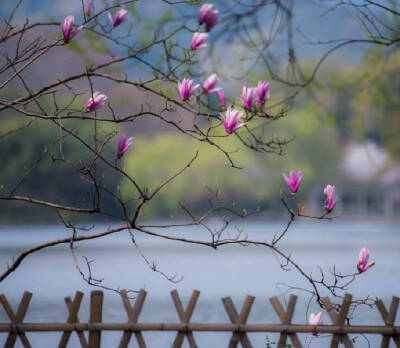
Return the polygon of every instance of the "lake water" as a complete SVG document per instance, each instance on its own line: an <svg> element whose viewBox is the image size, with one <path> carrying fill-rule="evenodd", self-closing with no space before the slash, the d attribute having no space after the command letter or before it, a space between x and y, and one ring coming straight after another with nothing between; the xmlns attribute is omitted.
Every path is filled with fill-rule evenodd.
<svg viewBox="0 0 400 348"><path fill-rule="evenodd" d="M104 285L129 289L145 288L148 293L139 321L148 322L177 322L178 318L169 291L177 288L185 307L193 289L199 289L201 293L191 322L230 322L221 302L222 297L231 296L239 311L247 294L257 296L248 320L249 323L278 323L278 319L268 300L272 295L280 295L287 285L308 289L308 283L294 270L287 272L281 270L274 256L265 248L257 247L225 246L216 251L210 248L151 238L138 234L136 238L143 252L150 261L154 260L163 272L184 277L180 283L173 284L158 274L150 271L131 242L128 234L123 232L97 240L77 244L76 254L95 260L92 265L94 276L105 277ZM283 250L291 253L294 259L299 262L308 273L318 274L318 265L327 272L334 264L339 272L350 273L354 271L360 247L367 246L376 265L358 278L348 289L357 299L368 295L381 298L388 308L392 294L400 297L400 238L399 223L375 222L364 222L360 223L316 221L311 223L296 223L281 244ZM79 316L81 321L88 321L89 293L93 289L83 282L75 268L68 246L64 245L46 249L26 258L18 270L0 284L0 292L5 294L15 310L25 289L32 292L33 296L25 321L30 322L45 321L66 321L67 313L63 298L67 296L73 297L77 289L85 293ZM0 267L6 267L6 263L24 249L44 241L68 235L68 231L59 226L37 226L33 228L19 227L0 227ZM103 321L126 322L126 316L118 293L105 292ZM266 224L257 223L242 225L250 238L269 241L275 232L283 229L285 223L274 222ZM194 333L196 340L200 347L227 347L230 333ZM383 324L377 310L364 307L357 307L352 324ZM31 333L27 334L34 347L52 347L57 345L60 333ZM174 333L164 333L145 332L144 336L148 347L167 347L172 344ZM306 323L307 293L300 291L294 291L299 298L294 317L294 323ZM122 334L108 332L103 334L102 341L104 347L116 347ZM364 337L356 336L356 347L379 346L379 336L369 336L367 341ZM168 233L202 238L207 236L196 227ZM311 347L326 346L328 337L310 340L308 335L302 335L301 340ZM266 333L256 333L248 336L255 347L265 347ZM70 342L72 347L80 347L74 333ZM3 310L0 306L0 322L8 321ZM0 345L4 344L7 335L0 334ZM316 312L320 309L312 303L310 311ZM276 335L268 334L270 341L276 341ZM324 312L323 321L330 323L328 316ZM133 337L131 347L137 347ZM397 326L400 321L398 313Z"/></svg>

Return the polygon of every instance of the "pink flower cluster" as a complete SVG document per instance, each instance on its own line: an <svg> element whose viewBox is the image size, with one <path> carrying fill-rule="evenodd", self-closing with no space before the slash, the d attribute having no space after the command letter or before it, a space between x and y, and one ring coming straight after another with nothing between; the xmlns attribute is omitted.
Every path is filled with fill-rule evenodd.
<svg viewBox="0 0 400 348"><path fill-rule="evenodd" d="M83 26L80 26L74 29L74 24L75 20L74 16L67 16L61 25L61 28L63 36L64 42L67 43L73 38L82 30Z"/></svg>
<svg viewBox="0 0 400 348"><path fill-rule="evenodd" d="M125 154L133 143L134 138L132 137L127 138L125 134L121 134L120 138L119 139L118 144L117 157L120 158Z"/></svg>
<svg viewBox="0 0 400 348"><path fill-rule="evenodd" d="M216 88L216 86L219 81L217 74L213 73L215 74L210 75L203 83L203 90L208 94L215 92L216 92L221 88Z"/></svg>
<svg viewBox="0 0 400 348"><path fill-rule="evenodd" d="M230 134L236 131L242 127L247 123L241 123L239 122L243 115L243 112L236 109L234 109L228 108L225 114L221 114L221 118L223 122L226 133Z"/></svg>
<svg viewBox="0 0 400 348"><path fill-rule="evenodd" d="M83 28L83 26L80 26L74 29L74 24L75 20L74 16L69 15L65 18L61 25L61 30L63 35L63 39L66 44L77 35ZM121 9L116 12L114 18L109 12L108 17L109 21L113 28L117 27L119 25L125 21L128 11L124 9ZM94 12L94 8L93 1L89 0L86 4L84 11L87 17L90 18Z"/></svg>
<svg viewBox="0 0 400 348"><path fill-rule="evenodd" d="M213 9L213 5L208 3L206 3L201 6L198 16L198 21L199 25L205 24L205 28L207 32L211 31L212 28L218 23L219 19L219 11Z"/></svg>
<svg viewBox="0 0 400 348"><path fill-rule="evenodd" d="M206 32L195 32L192 37L191 44L191 50L198 50L207 47L206 41L208 37L208 33L213 29L219 20L219 11L213 8L212 4L207 3L202 5L199 11L198 17L198 21L199 25L205 24L205 28Z"/></svg>
<svg viewBox="0 0 400 348"><path fill-rule="evenodd" d="M89 112L96 110L104 106L107 99L107 96L97 91L95 92L94 92L92 97L90 97L85 106L86 111Z"/></svg>
<svg viewBox="0 0 400 348"><path fill-rule="evenodd" d="M293 194L297 193L298 190L300 186L302 178L302 172L301 170L297 172L293 170L291 170L288 177L285 173L281 173L283 178L290 190Z"/></svg>
<svg viewBox="0 0 400 348"><path fill-rule="evenodd" d="M281 173L284 180L291 192L293 194L297 193L301 183L302 179L302 171L297 171L291 170L288 177L285 173ZM337 196L335 190L335 185L328 185L324 188L325 204L325 210L329 213L335 208L337 201Z"/></svg>
<svg viewBox="0 0 400 348"><path fill-rule="evenodd" d="M208 34L203 32L195 32L193 35L191 43L191 49L194 50L198 50L204 48L208 46L209 45L204 42L208 39Z"/></svg>
<svg viewBox="0 0 400 348"><path fill-rule="evenodd" d="M317 314L311 313L309 317L309 325L322 325L323 323L322 318L321 320L322 315L322 312L320 312Z"/></svg>
<svg viewBox="0 0 400 348"><path fill-rule="evenodd" d="M269 83L265 81L259 80L257 87L249 88L245 83L242 90L242 102L243 106L246 110L250 110L256 102L257 107L262 108L266 102L270 97Z"/></svg>
<svg viewBox="0 0 400 348"><path fill-rule="evenodd" d="M322 316L322 312L320 312L316 314L312 313L311 312L308 321L309 325L318 326L323 325ZM312 333L313 336L318 336L318 334L316 333Z"/></svg>
<svg viewBox="0 0 400 348"><path fill-rule="evenodd" d="M257 106L263 106L270 96L269 89L269 83L264 81L259 81L257 88L249 88L245 85L243 88L242 101L244 108L250 110L254 102L257 101ZM219 80L218 75L214 73L205 80L202 85L203 90L206 94L217 93L222 107L226 107L226 97L222 88L217 86ZM244 115L241 113L239 119L236 117L238 114L236 109L228 109L225 114L221 114L221 119L223 122L226 132L230 134L243 127L246 123L241 124L240 127L232 126L236 122ZM188 100L195 92L200 85L194 85L194 80L185 78L183 80L178 82L178 88L180 97L182 101ZM234 111L235 117L231 118L230 114ZM301 179L300 177L296 192L300 183ZM236 120L231 123L230 119Z"/></svg>
<svg viewBox="0 0 400 348"><path fill-rule="evenodd" d="M114 17L110 14L112 13L108 13L108 19L113 28L114 28L125 22L128 11L124 9L121 9L117 11Z"/></svg>
<svg viewBox="0 0 400 348"><path fill-rule="evenodd" d="M220 101L220 105L225 108L226 104L226 99L224 91L221 87L216 87L219 80L218 75L214 73L205 80L202 85L203 91L207 94L213 93L217 93ZM188 100L193 95L200 85L198 84L194 85L194 80L185 78L181 81L178 81L178 89L181 100L184 101Z"/></svg>
<svg viewBox="0 0 400 348"><path fill-rule="evenodd" d="M184 101L188 100L194 93L198 88L200 85L198 84L194 85L194 80L185 78L183 80L178 82L178 88L181 100Z"/></svg>
<svg viewBox="0 0 400 348"><path fill-rule="evenodd" d="M102 107L105 103L107 99L107 96L97 91L95 92L94 92L92 97L88 100L85 106L86 111L89 112L96 110ZM133 143L134 138L132 137L127 138L125 134L121 134L121 135L118 142L117 157L119 159L125 154Z"/></svg>
<svg viewBox="0 0 400 348"><path fill-rule="evenodd" d="M216 92L218 95L220 101L220 105L223 107L227 106L226 105L226 97L224 92L222 88L220 87L216 87L217 84L219 80L218 76L215 73L211 75L203 82L203 90L208 94Z"/></svg>
<svg viewBox="0 0 400 348"><path fill-rule="evenodd" d="M91 0L89 0L86 5L85 8L85 13L88 18L90 18L91 17L93 12L94 12L94 8L93 1Z"/></svg>
<svg viewBox="0 0 400 348"><path fill-rule="evenodd" d="M292 194L296 194L300 186L302 179L302 171L291 170L288 177L285 173L282 173L282 177L290 190ZM324 188L325 204L325 209L329 214L335 208L337 201L337 197L335 187L334 185L328 185ZM375 265L375 262L369 262L370 252L367 247L363 247L359 253L357 267L358 272L362 273L366 271ZM312 314L311 313L309 321L310 325L321 325L319 324L312 324L320 319L320 313L316 315Z"/></svg>
<svg viewBox="0 0 400 348"><path fill-rule="evenodd" d="M324 190L325 200L325 208L328 213L329 213L333 210L336 205L337 201L337 197L335 191L335 186L333 185L327 185Z"/></svg>
<svg viewBox="0 0 400 348"><path fill-rule="evenodd" d="M357 268L360 274L361 273L366 271L375 265L375 262L372 262L368 263L370 255L370 252L368 248L367 247L363 247L360 251L358 259Z"/></svg>

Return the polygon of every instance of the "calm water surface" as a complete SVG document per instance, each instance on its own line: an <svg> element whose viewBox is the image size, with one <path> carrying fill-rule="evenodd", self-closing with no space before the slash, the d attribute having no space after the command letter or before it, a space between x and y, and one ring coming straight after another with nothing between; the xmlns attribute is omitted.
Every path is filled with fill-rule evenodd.
<svg viewBox="0 0 400 348"><path fill-rule="evenodd" d="M180 283L173 284L158 274L150 271L136 249L132 245L129 235L124 232L93 241L79 243L76 251L80 260L83 255L94 261L92 265L94 276L105 277L104 284L113 287L132 289L144 288L149 291L139 320L146 322L176 322L178 318L169 293L172 289L177 289L185 305L193 289L199 289L201 293L192 318L192 322L229 322L221 301L222 296L231 296L239 311L246 294L257 296L248 323L278 322L277 317L269 303L268 298L280 294L287 289L286 285L307 289L308 284L294 269L286 273L280 269L274 256L265 248L255 247L225 246L216 251L203 246L189 245L137 235L137 241L146 257L167 274L184 278ZM334 222L299 223L291 229L281 245L283 250L290 252L308 273L318 274L318 265L328 272L334 264L339 272L350 273L354 271L360 247L368 246L376 266L361 276L350 286L349 291L357 297L368 296L383 298L387 306L392 295L400 296L400 232L398 223L369 222L357 223ZM5 294L15 309L25 289L34 294L25 322L66 321L67 313L63 299L66 296L73 296L76 290L82 290L85 294L79 316L81 321L88 321L89 292L94 289L84 283L75 268L67 245L49 248L27 258L16 272L0 284L0 292ZM24 249L44 241L70 235L62 226L43 226L34 228L16 227L0 227L0 267L5 268L7 262ZM106 291L104 303L103 321L126 321L126 316L118 294ZM252 239L270 240L274 233L285 227L283 223L241 225ZM194 333L200 347L225 347L231 335L222 333ZM378 313L365 307L358 307L353 324L382 324ZM143 333L149 347L169 347L175 334L163 333ZM60 334L27 334L35 347L55 347ZM294 318L295 323L306 323L307 293L296 291L299 298ZM200 238L207 237L203 231L195 228L162 232ZM103 335L103 347L116 347L122 334L109 332ZM251 334L250 338L255 347L265 347L266 334ZM300 338L312 347L325 346L327 338L320 338L310 342L306 334ZM368 341L359 335L356 339L356 347L368 347ZM372 348L379 344L378 338L370 335L369 343ZM71 339L71 347L80 346L74 334ZM0 321L7 321L4 311L0 308ZM4 344L6 336L0 333L0 345ZM329 324L329 319L325 313L322 319ZM269 339L274 342L277 336L270 334ZM318 311L317 306L312 305L310 311ZM136 348L136 342L132 340L131 346Z"/></svg>

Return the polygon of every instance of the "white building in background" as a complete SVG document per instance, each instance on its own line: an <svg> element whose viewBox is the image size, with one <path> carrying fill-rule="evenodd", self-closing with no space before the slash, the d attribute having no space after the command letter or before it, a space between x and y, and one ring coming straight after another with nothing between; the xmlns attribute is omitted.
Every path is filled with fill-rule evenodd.
<svg viewBox="0 0 400 348"><path fill-rule="evenodd" d="M359 183L359 184L372 182L389 165L389 156L385 150L381 148L373 142L368 142L364 144L352 143L348 145L345 151L344 157L340 166L340 170L344 178L352 182Z"/></svg>

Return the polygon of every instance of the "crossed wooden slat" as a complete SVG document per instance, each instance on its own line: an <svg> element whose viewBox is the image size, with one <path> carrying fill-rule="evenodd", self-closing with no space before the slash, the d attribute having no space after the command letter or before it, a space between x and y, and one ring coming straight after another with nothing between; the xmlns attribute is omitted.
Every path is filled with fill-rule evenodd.
<svg viewBox="0 0 400 348"><path fill-rule="evenodd" d="M239 315L230 296L221 299L225 308L232 323L237 324L246 324L252 306L254 302L255 298L254 296L247 295L244 303L241 310ZM233 348L237 347L239 340L243 348L251 348L253 347L246 333L244 332L237 332L233 333L228 346L229 348Z"/></svg>
<svg viewBox="0 0 400 348"><path fill-rule="evenodd" d="M282 305L276 296L272 297L269 299L274 309L278 315L280 319L282 324L286 325L290 325L294 312L297 299L297 296L291 294L289 300L286 312ZM289 335L290 338L295 347L296 348L302 348L302 345L296 333L292 333L282 332L279 339L278 346L276 347L281 348L286 347L287 336Z"/></svg>
<svg viewBox="0 0 400 348"><path fill-rule="evenodd" d="M387 311L385 306L381 300L379 298L376 302L376 305L386 326L393 327L396 317L397 311L399 304L399 298L397 297L392 297L391 306L390 304L389 312ZM384 335L381 342L381 348L389 348L390 340L391 337L392 337L397 347L400 348L400 340L399 335L396 335L390 336Z"/></svg>
<svg viewBox="0 0 400 348"><path fill-rule="evenodd" d="M65 301L69 314L68 313L67 323L79 323L78 314L83 296L83 292L77 291L75 295L73 302L70 297L65 297ZM58 347L60 348L64 348L66 347L72 332L70 331L64 331L61 337ZM84 334L82 331L76 331L82 348L88 348L88 344Z"/></svg>
<svg viewBox="0 0 400 348"><path fill-rule="evenodd" d="M28 292L24 292L23 296L17 310L17 313L15 314L10 305L8 301L4 295L0 295L0 301L7 314L11 321L13 325L21 324L26 314L30 301L32 297L32 293ZM4 347L9 348L14 347L16 341L18 335L22 343L25 348L30 348L31 346L27 337L24 332L10 332L5 343Z"/></svg>
<svg viewBox="0 0 400 348"><path fill-rule="evenodd" d="M237 347L240 341L243 348L253 348L246 332L242 330L242 325L246 325L255 297L247 295L239 315L230 296L221 299L232 323L238 325L238 329L233 332L228 347L233 348ZM11 327L4 348L13 348L19 336L24 348L30 348L31 346L26 334L18 329L25 317L32 297L31 293L25 292L15 314L4 294L0 296L0 302L11 321ZM333 325L339 327L339 332L333 334L330 347L336 348L343 342L346 348L353 348L353 344L348 335L341 330L345 324L346 319L353 297L349 294L345 294L339 313L328 297L321 298L321 303L331 319ZM172 348L181 348L186 335L191 348L198 348L192 332L187 329L200 293L199 291L194 290L186 308L184 308L176 290L173 290L171 295L181 322L184 327L176 336ZM89 344L83 332L74 327L83 348L100 348L101 331L95 324L102 322L102 315L103 293L99 291L91 291L90 320L87 325L94 323L89 329ZM376 305L387 327L394 330L382 336L381 348L389 348L391 337L397 347L400 348L400 336L395 330L394 325L400 301L399 297L393 297L388 311L382 301L378 299ZM121 296L128 318L128 323L137 323L141 311L147 294L144 290L140 291L133 307L125 290L122 290ZM269 299L283 326L289 326L293 316L297 299L296 295L290 295L286 311L276 296ZM77 291L73 300L69 297L64 298L68 311L67 324L79 324L78 314L83 296L82 292ZM285 348L288 335L295 348L302 347L296 333L290 333L282 330L278 344L278 348ZM124 348L128 346L133 332L128 330L123 333L119 347ZM65 348L73 331L64 331L58 347ZM134 331L139 348L147 348L141 331Z"/></svg>
<svg viewBox="0 0 400 348"><path fill-rule="evenodd" d="M172 298L182 324L188 324L193 313L198 298L200 294L200 291L196 290L193 291L190 299L187 306L186 311L184 308L178 294L177 289L170 292ZM186 332L178 332L173 343L172 348L179 348L182 346L184 337L186 336L189 342L190 348L198 348L197 344L191 331Z"/></svg>
<svg viewBox="0 0 400 348"><path fill-rule="evenodd" d="M127 313L129 323L137 323L138 318L143 306L147 293L143 288L139 293L136 299L133 308L127 294L126 290L122 290L120 294L123 302L124 307ZM132 331L125 331L122 337L120 342L119 347L122 348L128 347L132 334ZM139 348L146 348L146 346L142 333L136 330L135 335Z"/></svg>
<svg viewBox="0 0 400 348"><path fill-rule="evenodd" d="M344 326L345 322L350 306L352 299L352 295L346 293L343 300L339 313L336 310L334 306L331 302L328 297L320 298L324 308L327 312L330 317L333 324L340 327ZM331 343L330 348L337 348L340 342L343 342L346 348L353 348L353 344L348 335L346 334L334 334Z"/></svg>

